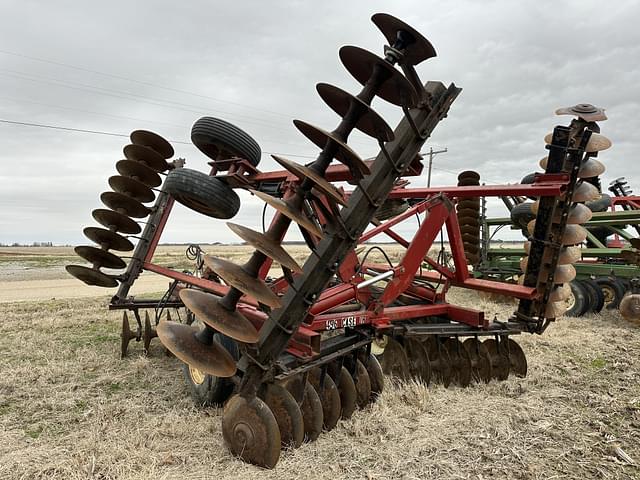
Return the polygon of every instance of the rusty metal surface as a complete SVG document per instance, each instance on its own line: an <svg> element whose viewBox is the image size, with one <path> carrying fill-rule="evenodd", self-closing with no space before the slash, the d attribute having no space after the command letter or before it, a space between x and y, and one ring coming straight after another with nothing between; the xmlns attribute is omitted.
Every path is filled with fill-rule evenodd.
<svg viewBox="0 0 640 480"><path fill-rule="evenodd" d="M378 91L377 96L395 105L401 106L409 108L414 107L418 101L418 96L415 90L409 81L387 61L368 51L359 47L351 46L343 46L339 52L340 58L347 71L360 83L364 86L371 77L376 66L384 70L387 78Z"/></svg>
<svg viewBox="0 0 640 480"><path fill-rule="evenodd" d="M92 213L93 218L99 223L110 230L127 234L137 234L141 232L141 228L139 224L127 216L116 211L105 209L95 209Z"/></svg>
<svg viewBox="0 0 640 480"><path fill-rule="evenodd" d="M159 187L162 183L161 177L154 170L139 162L132 160L128 160L121 160L116 163L116 169L120 174L140 181L150 187Z"/></svg>
<svg viewBox="0 0 640 480"><path fill-rule="evenodd" d="M431 367L427 351L422 342L414 338L404 338L404 347L408 361L409 369L412 376L417 379L422 381L425 385L429 385L431 378Z"/></svg>
<svg viewBox="0 0 640 480"><path fill-rule="evenodd" d="M143 218L150 214L150 209L139 202L121 193L115 192L103 192L100 196L101 201L108 207L127 216L137 218Z"/></svg>
<svg viewBox="0 0 640 480"><path fill-rule="evenodd" d="M246 343L255 343L258 339L258 332L250 321L237 311L229 311L220 305L218 296L198 290L192 289L184 289L179 292L179 296L187 308L193 312L197 318L223 334L238 341Z"/></svg>
<svg viewBox="0 0 640 480"><path fill-rule="evenodd" d="M453 382L462 387L467 387L470 383L472 379L472 369L471 358L468 351L464 347L462 343L455 337L451 337L444 341L444 347L446 348L450 358L453 374Z"/></svg>
<svg viewBox="0 0 640 480"><path fill-rule="evenodd" d="M292 447L296 448L300 446L304 438L304 424L301 411L296 401L289 391L281 385L273 383L265 383L259 392L259 396L269 408L275 417L280 433L282 447Z"/></svg>
<svg viewBox="0 0 640 480"><path fill-rule="evenodd" d="M390 141L394 139L394 134L392 129L383 118L379 115L367 104L355 96L335 86L325 83L318 83L315 88L323 100L329 107L341 117L345 117L349 110L353 106L365 112L355 124L355 128L368 135L382 142Z"/></svg>
<svg viewBox="0 0 640 480"><path fill-rule="evenodd" d="M228 284L242 292L254 298L260 302L273 308L278 308L281 304L279 297L273 293L264 282L250 275L240 266L226 260L207 255L203 259L206 266L208 267Z"/></svg>
<svg viewBox="0 0 640 480"><path fill-rule="evenodd" d="M525 353L517 342L510 338L505 339L507 340L501 340L502 346L507 350L510 363L510 373L518 377L522 378L526 377L528 367Z"/></svg>
<svg viewBox="0 0 640 480"><path fill-rule="evenodd" d="M112 189L116 192L122 193L140 202L145 203L153 201L155 199L155 195L151 189L142 182L127 176L116 175L109 178L108 182Z"/></svg>
<svg viewBox="0 0 640 480"><path fill-rule="evenodd" d="M313 441L317 439L322 431L324 418L322 404L317 392L311 384L305 381L304 390L304 395L300 407L303 416L305 439L308 441Z"/></svg>
<svg viewBox="0 0 640 480"><path fill-rule="evenodd" d="M276 210L299 225L312 234L318 237L322 237L322 231L306 217L302 213L291 208L287 202L256 190L250 189L248 190Z"/></svg>
<svg viewBox="0 0 640 480"><path fill-rule="evenodd" d="M510 370L510 362L505 347L500 345L495 339L488 339L483 342L488 352L491 359L492 372L493 378L502 381L508 378Z"/></svg>
<svg viewBox="0 0 640 480"><path fill-rule="evenodd" d="M319 191L328 196L341 205L347 205L343 195L329 182L309 168L280 156L272 155L272 158L290 172L302 180L307 179L313 182L315 188Z"/></svg>
<svg viewBox="0 0 640 480"><path fill-rule="evenodd" d="M193 326L171 321L163 321L158 324L156 331L161 341L177 358L202 372L219 377L232 377L236 371L235 361L228 352L221 344L214 340L208 345L203 343L196 338L199 329Z"/></svg>
<svg viewBox="0 0 640 480"><path fill-rule="evenodd" d="M555 115L570 115L579 117L588 122L594 122L607 120L604 108L600 108L590 104L583 103L567 107L560 108L555 111Z"/></svg>
<svg viewBox="0 0 640 480"><path fill-rule="evenodd" d="M229 222L227 222L227 226L237 235L243 240L270 258L276 261L287 268L297 273L301 273L302 269L294 259L276 242L265 235L240 225Z"/></svg>
<svg viewBox="0 0 640 480"><path fill-rule="evenodd" d="M427 59L436 56L436 51L430 42L416 30L401 20L391 15L383 13L376 13L371 18L372 22L380 29L390 46L394 44L398 38L398 34L408 36L407 41L408 45L405 49L403 56L403 62L412 65L416 65Z"/></svg>
<svg viewBox="0 0 640 480"><path fill-rule="evenodd" d="M125 268L126 264L122 259L114 254L99 248L91 246L78 246L74 248L74 252L82 258L90 262L97 268L101 267L115 269Z"/></svg>
<svg viewBox="0 0 640 480"><path fill-rule="evenodd" d="M474 379L479 382L489 383L492 377L491 359L488 351L484 343L475 338L468 338L463 343L464 348L467 350L471 363L471 371Z"/></svg>
<svg viewBox="0 0 640 480"><path fill-rule="evenodd" d="M168 141L159 135L149 131L143 130L135 130L130 135L130 139L132 144L145 146L160 154L165 159L170 159L174 154L174 149Z"/></svg>
<svg viewBox="0 0 640 480"><path fill-rule="evenodd" d="M336 135L301 120L295 119L294 124L299 131L320 149L324 149L329 141L333 142L337 147L335 158L342 163L348 166L354 176L364 176L370 174L370 169L362 160L357 153Z"/></svg>
<svg viewBox="0 0 640 480"><path fill-rule="evenodd" d="M315 368L309 372L308 381L316 391L322 405L323 413L323 425L325 430L332 430L336 426L341 414L341 404L339 392L335 383L328 374L322 375L320 368Z"/></svg>
<svg viewBox="0 0 640 480"><path fill-rule="evenodd" d="M130 144L123 147L123 153L126 159L138 162L158 172L162 172L168 169L168 165L163 156L151 148L142 145Z"/></svg>
<svg viewBox="0 0 640 480"><path fill-rule="evenodd" d="M134 250L134 245L126 238L112 231L98 227L87 227L82 231L86 237L98 244L103 248L126 252Z"/></svg>
<svg viewBox="0 0 640 480"><path fill-rule="evenodd" d="M108 288L116 287L118 284L117 280L112 276L106 274L95 269L84 266L72 265L67 265L65 268L67 272L76 278L82 281L88 285L103 287Z"/></svg>

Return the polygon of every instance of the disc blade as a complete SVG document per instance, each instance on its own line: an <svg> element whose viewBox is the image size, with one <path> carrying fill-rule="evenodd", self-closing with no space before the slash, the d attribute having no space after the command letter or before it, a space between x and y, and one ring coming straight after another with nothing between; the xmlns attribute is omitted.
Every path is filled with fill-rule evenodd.
<svg viewBox="0 0 640 480"><path fill-rule="evenodd" d="M353 46L342 46L339 51L340 58L347 71L360 83L364 86L368 82L372 75L376 66L382 69L386 72L387 78L376 93L381 98L392 104L410 108L415 106L418 100L418 96L415 90L406 78L387 61L364 49Z"/></svg>
<svg viewBox="0 0 640 480"><path fill-rule="evenodd" d="M275 418L279 428L282 447L300 447L304 438L304 423L301 411L297 403L291 394L281 385L274 383L265 383L259 391L259 396L266 404L272 412Z"/></svg>
<svg viewBox="0 0 640 480"><path fill-rule="evenodd" d="M146 207L141 203L123 194L115 192L103 192L100 197L101 201L108 207L127 216L137 218L143 218L150 214L150 209Z"/></svg>
<svg viewBox="0 0 640 480"><path fill-rule="evenodd" d="M283 247L267 236L243 226L229 222L227 222L227 226L237 235L247 243L251 245L259 251L291 270L298 273L302 273L302 269L294 259L285 251Z"/></svg>
<svg viewBox="0 0 640 480"><path fill-rule="evenodd" d="M341 403L338 389L331 377L327 373L322 379L322 374L320 368L316 367L309 372L308 381L317 392L321 402L323 410L323 424L326 431L332 430L337 424L340 418L341 410Z"/></svg>
<svg viewBox="0 0 640 480"><path fill-rule="evenodd" d="M599 197L600 193L597 188L593 185L585 181L581 181L574 190L571 200L574 202L585 202L593 200Z"/></svg>
<svg viewBox="0 0 640 480"><path fill-rule="evenodd" d="M388 375L392 375L402 380L406 380L410 378L411 373L410 371L408 358L401 344L397 341L389 337L386 337L386 344L384 348L384 351L380 359L380 363L384 373Z"/></svg>
<svg viewBox="0 0 640 480"><path fill-rule="evenodd" d="M95 269L84 266L72 265L65 266L65 268L68 273L87 284L88 285L109 288L116 287L118 284L117 280L113 277L105 274Z"/></svg>
<svg viewBox="0 0 640 480"><path fill-rule="evenodd" d="M354 176L361 177L370 174L370 169L362 160L355 151L354 151L343 141L334 134L303 121L295 119L293 122L300 132L319 148L324 149L328 141L330 141L337 146L337 151L335 155L336 159L347 166Z"/></svg>
<svg viewBox="0 0 640 480"><path fill-rule="evenodd" d="M592 218L593 212L585 205L580 203L576 203L570 207L569 212L567 219L567 224L582 224L588 222ZM531 212L537 215L539 207L539 201L536 201L531 204ZM560 222L560 212L554 216L554 222Z"/></svg>
<svg viewBox="0 0 640 480"><path fill-rule="evenodd" d="M168 141L156 133L144 130L135 130L130 135L131 144L141 145L150 148L161 155L164 159L168 159L174 155L174 150Z"/></svg>
<svg viewBox="0 0 640 480"><path fill-rule="evenodd" d="M612 141L603 135L596 133L592 133L590 138L585 148L585 152L593 153L606 150L612 146ZM544 139L545 143L550 144L552 137L552 133L548 133Z"/></svg>
<svg viewBox="0 0 640 480"><path fill-rule="evenodd" d="M557 318L562 316L567 310L567 306L565 301L560 301L556 302L550 302L546 305L544 316L547 318Z"/></svg>
<svg viewBox="0 0 640 480"><path fill-rule="evenodd" d="M318 237L322 237L322 231L305 216L301 213L294 210L283 200L279 199L267 194L253 189L248 190L276 210L302 227L310 233Z"/></svg>
<svg viewBox="0 0 640 480"><path fill-rule="evenodd" d="M168 169L168 164L161 154L150 148L145 146L133 144L129 144L123 148L123 152L126 159L139 162L158 172L162 172Z"/></svg>
<svg viewBox="0 0 640 480"><path fill-rule="evenodd" d="M125 215L112 210L104 209L95 209L92 213L93 218L99 223L111 230L127 234L137 234L141 232L141 226Z"/></svg>
<svg viewBox="0 0 640 480"><path fill-rule="evenodd" d="M320 398L314 387L310 384L307 381L304 386L304 396L300 407L303 417L305 432L305 439L308 441L315 441L319 436L322 431L324 417L322 405Z"/></svg>
<svg viewBox="0 0 640 480"><path fill-rule="evenodd" d="M134 249L134 245L129 240L114 232L98 227L86 227L83 231L84 235L104 248L120 251L131 251Z"/></svg>
<svg viewBox="0 0 640 480"><path fill-rule="evenodd" d="M572 292L569 283L563 283L563 284L556 286L551 292L548 299L549 302L561 302L567 300L570 296Z"/></svg>
<svg viewBox="0 0 640 480"><path fill-rule="evenodd" d="M554 277L554 283L566 283L572 281L576 276L576 271L574 266L570 264L564 265L557 265L555 270Z"/></svg>
<svg viewBox="0 0 640 480"><path fill-rule="evenodd" d="M108 182L112 189L117 192L122 193L140 202L144 203L153 201L155 199L155 195L151 189L146 185L144 183L130 177L117 175L109 178Z"/></svg>
<svg viewBox="0 0 640 480"><path fill-rule="evenodd" d="M321 97L328 106L341 117L345 117L350 108L356 107L361 114L354 128L382 142L390 141L394 139L394 133L390 126L367 104L357 97L339 88L329 84L323 83L316 84L316 89Z"/></svg>
<svg viewBox="0 0 640 480"><path fill-rule="evenodd" d="M250 321L237 311L230 311L221 306L219 302L219 297L199 290L191 289L184 289L180 291L179 296L187 308L193 312L197 318L223 334L238 341L245 343L256 343L258 340L258 332Z"/></svg>
<svg viewBox="0 0 640 480"><path fill-rule="evenodd" d="M424 382L425 385L429 385L431 378L431 367L427 351L423 344L416 339L409 338L405 338L404 347L409 364L409 369L410 373L416 380Z"/></svg>
<svg viewBox="0 0 640 480"><path fill-rule="evenodd" d="M105 250L91 246L78 246L73 249L75 253L84 259L92 263L95 268L104 267L104 268L119 269L126 267L126 263L119 257Z"/></svg>
<svg viewBox="0 0 640 480"><path fill-rule="evenodd" d="M581 164L578 174L578 178L587 178L596 177L602 175L606 170L605 165L601 162L593 158L589 158Z"/></svg>
<svg viewBox="0 0 640 480"><path fill-rule="evenodd" d="M631 321L637 324L640 324L640 294L631 294L626 296L621 300L619 308L621 314L626 320Z"/></svg>
<svg viewBox="0 0 640 480"><path fill-rule="evenodd" d="M476 338L468 338L463 344L469 355L471 362L472 377L478 382L489 383L492 377L491 364L490 357L485 345Z"/></svg>
<svg viewBox="0 0 640 480"><path fill-rule="evenodd" d="M510 338L506 340L501 341L501 344L507 351L510 364L510 373L518 377L522 378L526 377L527 371L527 363L526 356L519 344Z"/></svg>
<svg viewBox="0 0 640 480"><path fill-rule="evenodd" d="M581 259L582 254L580 246L565 246L560 249L558 260L558 264L571 264L576 262ZM552 252L548 249L543 255L543 262L549 262L551 257ZM530 253L531 242L527 241L524 245L525 252L528 254Z"/></svg>
<svg viewBox="0 0 640 480"><path fill-rule="evenodd" d="M204 262L210 269L224 280L228 284L248 295L254 298L260 302L273 308L277 308L281 306L281 301L267 286L264 282L251 276L240 266L228 261L207 255L204 258Z"/></svg>
<svg viewBox="0 0 640 480"><path fill-rule="evenodd" d="M607 120L607 117L604 109L596 107L590 104L579 104L569 107L560 108L555 111L555 115L568 115L577 116L588 122L595 122Z"/></svg>
<svg viewBox="0 0 640 480"><path fill-rule="evenodd" d="M483 342L487 349L491 358L493 379L494 378L500 381L504 381L508 378L510 370L510 363L507 354L506 349L499 345L495 339L488 339Z"/></svg>
<svg viewBox="0 0 640 480"><path fill-rule="evenodd" d="M204 373L224 378L233 376L236 371L235 361L224 347L215 340L209 345L200 342L195 335L200 330L193 326L171 321L164 321L159 323L156 330L161 341L177 358Z"/></svg>
<svg viewBox="0 0 640 480"><path fill-rule="evenodd" d="M316 189L328 196L341 205L346 205L343 195L330 183L321 176L311 169L305 166L298 164L287 159L276 155L271 155L275 160L287 170L295 175L302 180L307 179L311 181Z"/></svg>
<svg viewBox="0 0 640 480"><path fill-rule="evenodd" d="M444 346L447 350L451 361L453 373L453 381L462 387L468 386L472 378L472 368L470 355L461 342L456 337L451 337L444 342Z"/></svg>
<svg viewBox="0 0 640 480"><path fill-rule="evenodd" d="M574 245L579 244L585 241L587 237L587 230L580 225L567 225L565 232L561 240L562 245Z"/></svg>
<svg viewBox="0 0 640 480"><path fill-rule="evenodd" d="M435 57L437 55L435 50L431 43L413 28L397 18L385 13L377 13L372 16L371 20L381 31L387 40L389 45L393 46L397 39L400 32L409 37L408 46L404 47L403 63L411 65L416 65L429 58Z"/></svg>
<svg viewBox="0 0 640 480"><path fill-rule="evenodd" d="M156 187L162 184L161 178L154 170L139 162L131 160L121 160L116 163L116 169L121 175L133 178L140 181L150 187Z"/></svg>

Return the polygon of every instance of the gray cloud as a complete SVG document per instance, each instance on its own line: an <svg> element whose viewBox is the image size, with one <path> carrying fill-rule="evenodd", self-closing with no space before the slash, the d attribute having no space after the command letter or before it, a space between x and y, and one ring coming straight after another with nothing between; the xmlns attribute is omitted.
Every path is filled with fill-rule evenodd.
<svg viewBox="0 0 640 480"><path fill-rule="evenodd" d="M384 40L368 17L377 11L388 11L413 25L432 41L439 55L418 67L423 80L452 81L465 89L435 133L430 144L448 147L448 153L436 156L433 184L455 184L455 171L477 169L487 182L514 182L534 169L545 152L541 138L565 118L553 117L554 108L587 101L607 108L610 120L602 124L603 132L614 141L614 147L601 156L609 168L604 181L625 174L634 186L640 167L634 160L635 132L639 130L637 86L640 82L640 32L637 28L640 12L637 2L549 1L521 2L471 2L395 1L390 11L388 2L181 2L63 2L7 1L0 22L0 46L9 54L0 52L0 118L4 119L120 133L146 127L174 141L188 141L191 123L203 115L219 116L237 124L255 137L265 151L311 156L318 152L291 125L295 117L331 129L338 120L316 95L314 85L321 80L355 92L359 87L341 65L336 52L343 44L355 44L380 54ZM82 227L92 223L90 210L99 207L99 193L104 190L128 139L0 124L3 167L0 171L0 241L83 243ZM234 235L215 222L178 207L165 235L167 241L235 241ZM243 207L235 221L256 228L260 225L261 203L243 193ZM206 160L193 146L176 143L176 155L186 157L189 167L206 170ZM375 144L359 134L351 143L364 157L376 154ZM378 100L373 105L393 126L400 118L398 109ZM261 166L266 170L276 166L265 152ZM494 202L493 213L504 214Z"/></svg>

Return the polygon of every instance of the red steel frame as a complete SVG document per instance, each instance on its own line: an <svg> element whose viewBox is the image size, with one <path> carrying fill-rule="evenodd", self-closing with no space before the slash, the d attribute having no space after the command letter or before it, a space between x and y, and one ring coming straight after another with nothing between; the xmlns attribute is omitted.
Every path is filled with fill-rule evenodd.
<svg viewBox="0 0 640 480"><path fill-rule="evenodd" d="M371 263L359 266L355 251L349 254L338 270L339 284L325 289L310 309L304 325L300 328L289 345L288 352L305 359L318 353L320 348L320 331L368 325L380 330L388 329L393 322L421 317L440 316L474 327L486 328L488 324L483 312L446 303L445 294L451 285L527 299L534 299L538 292L533 288L482 279L474 279L469 276L462 240L454 205L455 199L482 196L560 196L568 181L567 175L538 175L534 184L432 188L396 188L388 198L423 199L403 213L373 228L361 236L358 243L363 243L380 234L384 234L406 248L403 258L395 267ZM152 259L174 203L170 198L152 239L142 268L222 296L227 293L229 287L213 281L179 272L153 263ZM282 182L285 198L293 193L298 178L287 171L259 173L253 167L239 170L233 166L226 176L232 183L255 184L259 182ZM443 228L446 228L455 269L451 270L430 259L427 254ZM382 272L392 270L393 274L381 296L373 301L369 287L357 288L364 279L357 268L365 271ZM267 314L260 310L256 301L244 295L237 308L259 329L267 319ZM424 219L413 238L409 242L391 228L415 214L424 214ZM330 181L346 181L350 179L348 169L339 165L329 167L326 177ZM407 294L425 300L426 304L403 306L388 306L402 294ZM275 292L285 291L289 283L282 276L271 284ZM272 264L269 260L259 273L260 278L265 279ZM412 164L409 175L419 175L422 166ZM423 261L434 270L422 272ZM316 204L315 210L321 222L324 218ZM426 282L442 285L441 292ZM327 199L317 199L326 205ZM367 305L367 309L359 309L361 305Z"/></svg>

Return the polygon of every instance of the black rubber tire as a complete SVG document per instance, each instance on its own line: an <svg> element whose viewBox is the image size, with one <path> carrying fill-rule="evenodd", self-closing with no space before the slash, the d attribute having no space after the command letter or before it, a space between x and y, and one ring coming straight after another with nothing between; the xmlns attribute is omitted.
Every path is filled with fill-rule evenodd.
<svg viewBox="0 0 640 480"><path fill-rule="evenodd" d="M607 193L602 193L598 199L586 202L585 201L585 205L593 212L602 212L607 210L611 205L611 198Z"/></svg>
<svg viewBox="0 0 640 480"><path fill-rule="evenodd" d="M164 190L170 194L177 202L197 212L210 217L224 219L232 218L238 212L240 205L240 200L237 194L223 181L199 171L183 168L178 168L169 173L164 184Z"/></svg>
<svg viewBox="0 0 640 480"><path fill-rule="evenodd" d="M217 160L223 157L229 158L235 156L240 157L245 159L255 166L259 164L261 157L261 150L259 145L251 136L241 129L230 123L220 119L212 117L202 117L193 124L191 131L191 139L194 145L206 155L213 160Z"/></svg>
<svg viewBox="0 0 640 480"><path fill-rule="evenodd" d="M377 220L382 221L392 218L405 212L409 208L409 204L406 200L388 199L381 204L376 211L374 215Z"/></svg>
<svg viewBox="0 0 640 480"><path fill-rule="evenodd" d="M581 317L588 310L589 304L586 290L580 282L573 280L575 281L570 282L571 291L574 298L574 302L572 307L565 312L565 316L574 317Z"/></svg>
<svg viewBox="0 0 640 480"><path fill-rule="evenodd" d="M531 206L533 202L526 202L515 205L511 211L510 216L512 224L520 228L521 229L526 230L528 223L536 218L536 216L531 210Z"/></svg>
<svg viewBox="0 0 640 480"><path fill-rule="evenodd" d="M599 313L603 309L604 305L604 296L602 291L598 285L594 280L590 279L581 279L580 282L584 288L588 295L589 305L588 312Z"/></svg>
<svg viewBox="0 0 640 480"><path fill-rule="evenodd" d="M625 288L621 281L613 277L610 278L606 277L599 277L595 279L595 281L603 292L605 299L605 308L609 310L618 308L621 301L625 293ZM608 290L610 298L609 300L606 299L607 295L605 290Z"/></svg>
<svg viewBox="0 0 640 480"><path fill-rule="evenodd" d="M233 394L234 384L230 379L217 377L212 375L205 374L203 382L199 384L194 382L188 364L182 364L183 375L190 390L191 397L196 405L200 407L216 406L220 406ZM215 333L214 339L223 345L235 360L239 360L239 350L236 342L232 339L219 333Z"/></svg>

